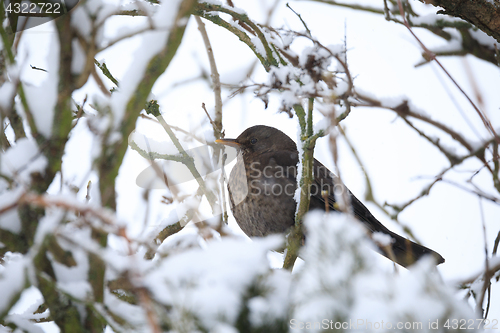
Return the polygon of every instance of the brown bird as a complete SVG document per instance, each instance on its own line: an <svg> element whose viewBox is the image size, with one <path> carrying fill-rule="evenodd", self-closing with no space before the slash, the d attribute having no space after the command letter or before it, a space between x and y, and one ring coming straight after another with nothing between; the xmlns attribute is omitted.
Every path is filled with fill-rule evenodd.
<svg viewBox="0 0 500 333"><path fill-rule="evenodd" d="M231 209L236 220L241 229L250 237L267 235L277 233L285 233L294 224L296 207L294 196L297 185L296 168L299 156L295 142L284 133L273 127L258 125L247 129L235 139L218 139L217 143L232 146L238 149L237 162L230 174L228 187ZM443 263L445 259L433 250L413 242L391 231L381 224L370 212L347 188L354 215L366 228L370 233L379 232L388 235L392 238L391 251L379 247L381 254L405 267L409 266L425 255L432 255L438 264ZM314 180L311 186L310 210L315 209L325 210L327 205L332 211L336 209L334 192L335 186L334 179L335 175L314 158L313 172Z"/></svg>

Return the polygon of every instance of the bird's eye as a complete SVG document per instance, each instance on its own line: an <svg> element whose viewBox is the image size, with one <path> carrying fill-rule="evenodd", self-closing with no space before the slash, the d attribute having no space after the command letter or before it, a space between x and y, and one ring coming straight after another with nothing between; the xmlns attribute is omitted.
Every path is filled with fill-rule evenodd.
<svg viewBox="0 0 500 333"><path fill-rule="evenodd" d="M250 138L250 142L252 145L256 143L257 141L257 139L256 138L252 138L251 140Z"/></svg>

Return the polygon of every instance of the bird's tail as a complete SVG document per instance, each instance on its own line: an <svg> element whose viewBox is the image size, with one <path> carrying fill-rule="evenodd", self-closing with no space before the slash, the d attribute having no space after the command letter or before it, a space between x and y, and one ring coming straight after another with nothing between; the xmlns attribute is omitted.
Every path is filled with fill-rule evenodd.
<svg viewBox="0 0 500 333"><path fill-rule="evenodd" d="M393 241L389 248L385 247L379 247L381 253L388 258L404 267L408 267L424 256L428 255L432 256L435 260L437 264L444 263L444 259L441 255L434 251L426 247L411 241L397 234L388 230L388 235L392 237Z"/></svg>
<svg viewBox="0 0 500 333"><path fill-rule="evenodd" d="M356 197L349 192L351 195L351 203L355 217L363 223L370 233L379 232L386 234L392 237L392 242L389 249L385 248L379 246L380 253L388 258L404 267L408 267L417 261L422 257L426 255L430 255L434 257L438 265L445 261L443 257L435 251L411 241L391 231L380 223Z"/></svg>

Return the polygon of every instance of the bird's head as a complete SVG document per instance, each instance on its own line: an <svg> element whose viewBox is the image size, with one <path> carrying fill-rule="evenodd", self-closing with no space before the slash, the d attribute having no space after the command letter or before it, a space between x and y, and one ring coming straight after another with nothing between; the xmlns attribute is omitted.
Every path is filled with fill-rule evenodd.
<svg viewBox="0 0 500 333"><path fill-rule="evenodd" d="M240 150L243 155L250 154L259 154L278 151L298 151L295 143L291 138L281 131L272 127L262 125L259 125L248 128L235 139L219 139L215 142L234 147Z"/></svg>

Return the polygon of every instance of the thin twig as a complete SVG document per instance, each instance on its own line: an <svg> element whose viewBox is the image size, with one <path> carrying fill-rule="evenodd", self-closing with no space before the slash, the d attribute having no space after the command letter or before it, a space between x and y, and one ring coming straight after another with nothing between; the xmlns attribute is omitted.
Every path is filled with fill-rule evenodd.
<svg viewBox="0 0 500 333"><path fill-rule="evenodd" d="M484 210L482 202L481 197L479 197L479 204L481 220L483 232L483 236L485 256L485 272L489 272L490 270L489 257L488 252L487 237L485 221L484 216ZM484 277L484 281L479 298L476 305L476 310L481 314L483 318L487 318L488 311L487 310L483 317L483 311L482 307L485 295L490 286L490 280L492 276L487 273L485 273ZM489 310L489 303L488 308Z"/></svg>
<svg viewBox="0 0 500 333"><path fill-rule="evenodd" d="M474 109L479 116L487 130L496 138L498 144L500 144L500 139L497 134L490 121L486 116L476 105L468 95L454 79L441 63L436 57L425 45L416 35L413 31L406 18L404 14L404 10L402 5L401 0L398 0L398 4L400 11L402 17L405 25L415 39L420 45L428 57L436 62L438 65L462 94L468 101ZM496 155L495 158L499 158Z"/></svg>
<svg viewBox="0 0 500 333"><path fill-rule="evenodd" d="M208 189L204 181L199 173L196 168L192 157L188 155L180 143L170 127L163 118L160 114L157 118L160 123L163 127L178 150L181 155L185 160L184 164L186 165L194 177L200 187L202 191L205 195L213 210L215 209L216 202L216 198L213 193L213 192Z"/></svg>
<svg viewBox="0 0 500 333"><path fill-rule="evenodd" d="M211 124L213 128L214 132L218 131L217 125L212 119L206 108L205 103L202 103L202 109L203 109ZM220 132L219 130L219 134L220 136ZM217 136L216 137L217 139Z"/></svg>
<svg viewBox="0 0 500 333"><path fill-rule="evenodd" d="M211 121L214 127L214 130L218 130L218 133L214 133L217 139L221 138L222 124L222 108L221 87L220 76L218 72L211 44L203 22L200 17L196 16L195 15L195 19L198 25L198 28L203 39L207 53L210 65L212 82L215 98L215 121Z"/></svg>

